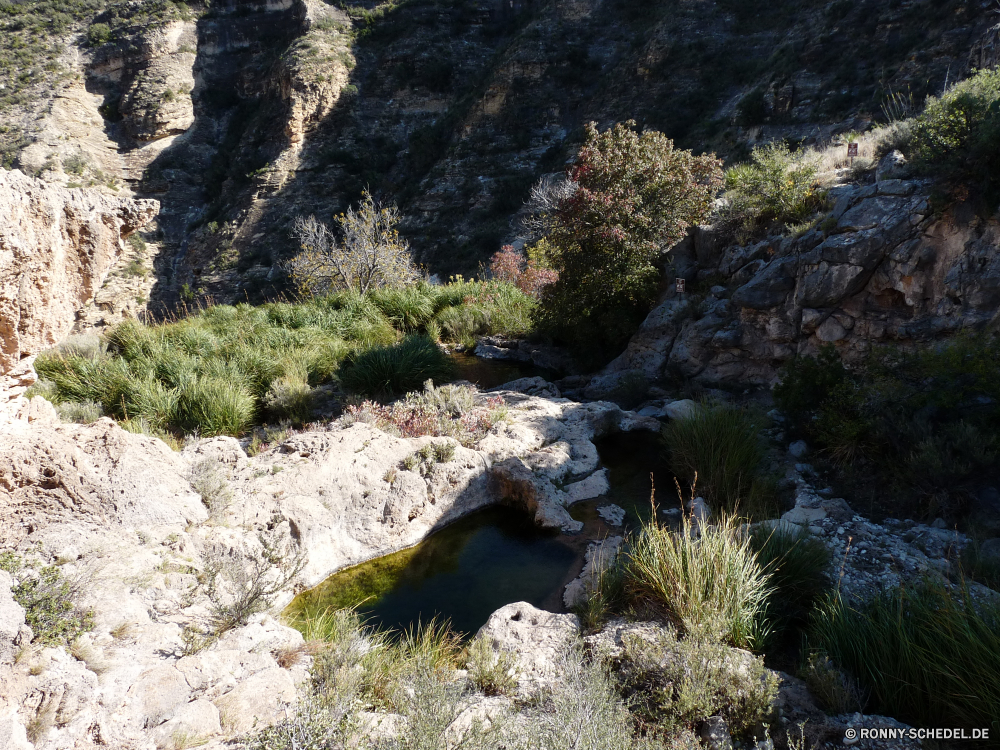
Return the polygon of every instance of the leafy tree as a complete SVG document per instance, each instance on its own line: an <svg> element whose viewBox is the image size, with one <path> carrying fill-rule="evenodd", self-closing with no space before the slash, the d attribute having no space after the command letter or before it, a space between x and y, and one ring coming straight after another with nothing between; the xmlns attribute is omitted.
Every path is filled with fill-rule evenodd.
<svg viewBox="0 0 1000 750"><path fill-rule="evenodd" d="M600 133L593 122L587 128L587 139L568 175L577 188L562 195L554 213L548 241L559 278L543 292L541 324L559 338L575 344L585 357L600 358L620 350L651 307L655 297L659 274L656 264L661 255L682 240L690 226L704 219L722 182L721 164L713 155L694 156L690 151L675 149L671 140L657 131L638 132L631 120Z"/></svg>
<svg viewBox="0 0 1000 750"><path fill-rule="evenodd" d="M360 206L336 217L341 233L340 241L327 225L312 216L297 218L291 232L301 245L301 252L288 262L287 269L297 288L308 295L316 295L339 290L353 290L362 293L385 286L397 286L416 281L418 274L406 242L398 235L399 212L395 205L380 205L365 189Z"/></svg>

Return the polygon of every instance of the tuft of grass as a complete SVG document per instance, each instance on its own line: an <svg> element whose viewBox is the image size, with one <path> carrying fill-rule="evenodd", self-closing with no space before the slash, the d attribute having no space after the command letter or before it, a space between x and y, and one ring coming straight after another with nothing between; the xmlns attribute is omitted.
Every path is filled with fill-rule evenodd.
<svg viewBox="0 0 1000 750"><path fill-rule="evenodd" d="M756 555L757 562L763 572L769 576L769 583L773 590L767 605L767 618L776 629L795 622L803 622L813 607L830 585L827 573L831 557L828 547L821 541L810 535L807 530L787 524L780 523L770 528L762 525L753 529L750 535L750 544Z"/></svg>
<svg viewBox="0 0 1000 750"><path fill-rule="evenodd" d="M832 594L814 613L810 629L810 645L843 669L872 697L868 709L890 715L911 724L929 726L951 724L986 727L1000 731L1000 653L1000 606L993 600L973 599L968 589L925 582L913 588L891 589L862 604L849 604L839 594Z"/></svg>
<svg viewBox="0 0 1000 750"><path fill-rule="evenodd" d="M678 533L660 526L652 518L629 543L622 554L626 594L633 603L659 614L693 636L719 641L724 640L738 647L754 648L762 645L768 633L766 614L768 598L771 593L770 576L759 567L750 543L732 516L722 516L715 526L704 526L697 533L690 518L685 517Z"/></svg>
<svg viewBox="0 0 1000 750"><path fill-rule="evenodd" d="M473 639L467 647L469 676L477 690L488 696L511 695L516 691L518 685L517 672L517 661L515 655L505 649L496 649L487 637L480 636Z"/></svg>
<svg viewBox="0 0 1000 750"><path fill-rule="evenodd" d="M454 365L444 352L425 336L413 335L394 345L374 347L359 354L341 369L341 382L348 390L374 397L388 397L416 390L427 380L447 380L453 375Z"/></svg>
<svg viewBox="0 0 1000 750"><path fill-rule="evenodd" d="M763 420L750 409L723 404L705 405L691 418L672 421L664 427L662 434L671 468L682 481L693 482L697 476L698 488L713 509L719 509L728 514L739 513L757 520L776 516L776 480L764 472L765 446L759 434Z"/></svg>

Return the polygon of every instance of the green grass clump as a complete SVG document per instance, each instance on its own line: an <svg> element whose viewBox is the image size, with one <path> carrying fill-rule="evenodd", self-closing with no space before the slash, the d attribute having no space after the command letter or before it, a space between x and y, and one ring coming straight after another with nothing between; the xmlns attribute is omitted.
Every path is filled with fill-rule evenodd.
<svg viewBox="0 0 1000 750"><path fill-rule="evenodd" d="M738 525L733 518L723 516L715 526L705 526L696 534L689 519L685 518L680 531L676 533L651 521L630 541L623 555L624 587L632 603L658 613L689 634L715 641L726 641L736 646L753 648L762 644L767 632L765 617L768 598L771 593L770 576L759 567L749 539L739 533Z"/></svg>
<svg viewBox="0 0 1000 750"><path fill-rule="evenodd" d="M892 589L861 605L850 604L835 594L816 610L810 630L810 645L823 652L871 694L868 710L889 715L916 726L964 725L1000 729L1000 612L1000 607L994 601L973 599L968 590L927 583L911 588Z"/></svg>
<svg viewBox="0 0 1000 750"><path fill-rule="evenodd" d="M443 287L422 283L406 288L383 288L366 295L342 292L294 303L217 305L177 321L147 325L131 319L122 323L101 340L80 338L39 357L35 368L46 383L46 396L69 414L105 413L134 429L164 437L190 433L239 435L263 421L302 424L314 418L316 386L338 382L351 391L382 398L420 389L426 380L446 381L453 375L451 361L424 331L450 341L492 333L521 334L528 330L533 301L510 284L457 281ZM451 326L449 322L472 315L475 326Z"/></svg>
<svg viewBox="0 0 1000 750"><path fill-rule="evenodd" d="M697 489L712 508L730 514L737 513L758 519L773 517L776 509L776 482L765 470L765 446L759 434L763 420L750 409L722 404L704 405L693 417L670 421L661 432L671 468L682 481L693 483L697 477Z"/></svg>
<svg viewBox="0 0 1000 750"><path fill-rule="evenodd" d="M776 631L794 623L803 623L815 604L830 585L827 573L831 558L829 549L822 541L810 535L808 531L784 522L769 528L763 525L755 527L750 535L750 544L756 555L757 564L768 577L772 592L768 599L766 618Z"/></svg>
<svg viewBox="0 0 1000 750"><path fill-rule="evenodd" d="M358 354L341 370L341 381L348 390L374 397L384 397L398 395L419 389L426 380L445 381L451 378L454 370L453 364L446 354L426 336L413 335L394 345L374 347Z"/></svg>

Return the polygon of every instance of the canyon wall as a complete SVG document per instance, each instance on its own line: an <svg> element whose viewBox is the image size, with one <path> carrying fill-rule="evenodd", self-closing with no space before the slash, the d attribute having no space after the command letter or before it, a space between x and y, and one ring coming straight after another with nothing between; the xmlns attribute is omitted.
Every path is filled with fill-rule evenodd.
<svg viewBox="0 0 1000 750"><path fill-rule="evenodd" d="M77 312L93 297L124 250L124 239L148 223L157 214L157 201L119 198L89 189L65 189L25 176L21 172L0 170L0 423L12 417L23 405L22 393L36 380L32 365L35 354L58 343L73 328Z"/></svg>

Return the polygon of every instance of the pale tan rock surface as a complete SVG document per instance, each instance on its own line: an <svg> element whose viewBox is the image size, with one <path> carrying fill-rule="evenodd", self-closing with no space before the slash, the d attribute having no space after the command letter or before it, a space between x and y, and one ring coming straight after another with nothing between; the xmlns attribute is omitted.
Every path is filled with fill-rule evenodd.
<svg viewBox="0 0 1000 750"><path fill-rule="evenodd" d="M0 436L0 547L24 554L40 545L44 563L60 559L60 569L69 580L83 581L83 603L94 610L94 626L71 656L65 648L29 649L17 664L0 664L0 684L9 685L0 699L0 718L13 732L51 717L51 726L36 737L36 749L61 750L99 736L106 745L169 748L182 739L215 744L280 718L308 676L309 657L278 659L303 647L302 635L265 613L191 654L191 629L204 635L211 606L203 574L210 556L234 557L255 546L258 534L270 530L309 556L296 589L319 583L336 570L416 544L442 525L504 497L491 489L489 469L504 460L518 460L543 490L542 505L553 513L587 492L568 492L574 484L596 491L606 484L592 440L620 430L649 429L655 425L609 403L582 404L500 390L510 409L510 418L469 449L446 437L397 438L365 423L338 422L295 435L251 458L235 438L205 438L176 453L156 438L126 432L107 417L88 425L59 424L50 418L18 422ZM525 674L535 685L554 678L556 651L577 631L576 618L534 611L522 625L535 628L542 617L553 624L527 663ZM190 484L193 467L208 461L220 472L233 496L228 506L211 515ZM22 649L21 611L0 591L0 653L16 653ZM402 460L429 443L452 443L453 458L423 470L406 471ZM511 620L502 631L513 638L524 628ZM294 592L288 589L275 605L285 604ZM575 480L557 490L552 481ZM524 631L525 649L535 637Z"/></svg>
<svg viewBox="0 0 1000 750"><path fill-rule="evenodd" d="M71 331L77 311L92 298L123 249L123 239L150 221L157 214L158 202L120 198L89 189L65 190L15 172L0 169L0 423L11 417L16 407L11 403L34 381L33 358L39 351L52 346Z"/></svg>

